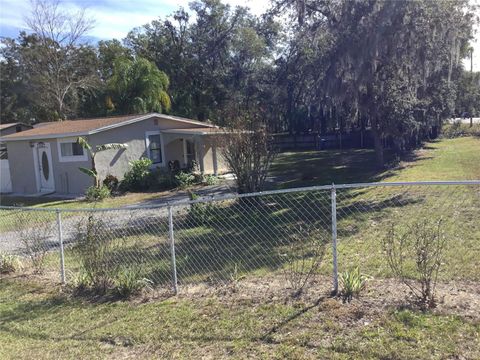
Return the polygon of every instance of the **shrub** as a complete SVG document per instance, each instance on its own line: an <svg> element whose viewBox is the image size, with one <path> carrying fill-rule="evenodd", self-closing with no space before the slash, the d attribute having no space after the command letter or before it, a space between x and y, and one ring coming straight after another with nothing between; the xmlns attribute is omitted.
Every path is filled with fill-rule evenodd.
<svg viewBox="0 0 480 360"><path fill-rule="evenodd" d="M27 256L30 263L35 273L42 273L44 269L45 261L47 253L50 247L49 242L54 230L56 227L56 223L53 218L49 219L47 214L45 219L32 218L31 214L21 212L15 216L15 223L20 235L20 240L23 246L23 251Z"/></svg>
<svg viewBox="0 0 480 360"><path fill-rule="evenodd" d="M435 220L425 219L413 223L404 229L398 229L393 223L387 233L384 239L384 247L389 265L395 275L401 279L404 284L408 286L421 308L432 308L436 306L435 292L437 280L446 246L446 238L442 230L442 220Z"/></svg>
<svg viewBox="0 0 480 360"><path fill-rule="evenodd" d="M195 176L191 173L180 171L176 176L175 174L175 179L178 187L184 189L188 187L193 185L195 182Z"/></svg>
<svg viewBox="0 0 480 360"><path fill-rule="evenodd" d="M114 193L118 191L119 183L119 182L118 178L113 175L109 174L110 175L107 175L103 181L103 185L109 189L110 191L110 193Z"/></svg>
<svg viewBox="0 0 480 360"><path fill-rule="evenodd" d="M141 158L141 159L130 162L131 169L125 173L124 178L121 185L124 190L137 191L142 191L147 189L149 184L149 177L151 176L151 172L150 168L152 164L151 160L147 158Z"/></svg>
<svg viewBox="0 0 480 360"><path fill-rule="evenodd" d="M110 196L111 194L110 189L106 186L104 185L100 187L92 186L87 189L85 193L85 197L88 202L100 201Z"/></svg>
<svg viewBox="0 0 480 360"><path fill-rule="evenodd" d="M200 203L192 203L188 213L189 221L194 224L201 224L210 221L211 217L215 215L215 209L214 205L210 202ZM189 192L190 200L195 200L199 199L199 195L193 192Z"/></svg>
<svg viewBox="0 0 480 360"><path fill-rule="evenodd" d="M204 177L203 175L203 180L202 182L206 185L216 185L218 182L218 178L214 175L205 175Z"/></svg>
<svg viewBox="0 0 480 360"><path fill-rule="evenodd" d="M22 268L22 264L18 256L8 254L0 252L0 273L3 274L7 274L11 273L16 272Z"/></svg>
<svg viewBox="0 0 480 360"><path fill-rule="evenodd" d="M341 293L344 301L350 302L354 296L358 296L364 289L369 278L365 275L361 273L358 267L357 267L352 270L344 272L340 274L340 283L342 287Z"/></svg>
<svg viewBox="0 0 480 360"><path fill-rule="evenodd" d="M141 276L141 272L136 268L122 268L116 275L114 282L114 290L120 297L127 298L138 293L144 289L152 289L153 282L152 281Z"/></svg>
<svg viewBox="0 0 480 360"><path fill-rule="evenodd" d="M114 262L110 261L112 250L112 241L114 237L110 234L103 220L96 218L93 214L89 214L85 221L79 222L77 230L77 237L74 249L81 266L82 277L86 282L82 282L82 284L88 283L96 292L103 293L111 286L118 268Z"/></svg>
<svg viewBox="0 0 480 360"><path fill-rule="evenodd" d="M305 227L298 230L289 241L288 247L286 253L282 254L286 259L286 266L284 270L285 277L292 290L292 297L300 296L309 284L319 268L323 259L325 251L325 246L328 242L328 237L316 230L309 227Z"/></svg>
<svg viewBox="0 0 480 360"><path fill-rule="evenodd" d="M160 190L166 190L174 188L176 186L176 182L174 176L172 172L168 170L166 171L160 168L156 168L156 169L152 171L148 179L148 187Z"/></svg>

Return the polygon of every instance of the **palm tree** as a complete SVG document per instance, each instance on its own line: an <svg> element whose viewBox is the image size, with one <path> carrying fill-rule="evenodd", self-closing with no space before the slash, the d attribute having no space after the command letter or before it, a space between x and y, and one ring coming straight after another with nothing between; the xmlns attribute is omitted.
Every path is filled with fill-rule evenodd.
<svg viewBox="0 0 480 360"><path fill-rule="evenodd" d="M167 92L169 84L169 80L166 74L158 69L155 64L143 58L139 58L132 60L125 58L120 58L115 62L114 67L113 74L107 84L108 92L107 103L110 111L115 113L126 114L136 113L159 112L170 110L171 104L170 98Z"/></svg>

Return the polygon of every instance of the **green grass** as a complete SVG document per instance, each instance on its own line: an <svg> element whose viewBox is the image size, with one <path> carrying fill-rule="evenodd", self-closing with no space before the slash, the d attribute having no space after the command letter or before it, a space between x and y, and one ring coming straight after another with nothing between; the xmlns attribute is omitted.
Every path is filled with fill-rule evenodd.
<svg viewBox="0 0 480 360"><path fill-rule="evenodd" d="M277 188L287 188L303 186L338 184L383 181L467 180L480 179L480 138L470 137L452 139L444 139L428 143L394 168L387 170L380 170L376 167L374 150L368 149L361 149L340 151L336 150L289 152L279 154L272 167L271 175L278 178ZM392 154L386 153L387 162L392 160Z"/></svg>
<svg viewBox="0 0 480 360"><path fill-rule="evenodd" d="M308 358L337 359L435 359L456 358L475 359L480 356L479 335L480 325L455 316L420 313L408 310L386 310L375 313L365 313L356 306L342 305L339 301L326 299L317 303L287 302L275 302L259 303L247 298L242 299L215 297L188 298L182 297L139 303L120 302L110 303L92 303L71 298L55 289L47 288L40 283L24 279L3 279L0 288L0 336L2 340L0 359L30 358L34 353L35 359L144 358L285 358L289 359Z"/></svg>

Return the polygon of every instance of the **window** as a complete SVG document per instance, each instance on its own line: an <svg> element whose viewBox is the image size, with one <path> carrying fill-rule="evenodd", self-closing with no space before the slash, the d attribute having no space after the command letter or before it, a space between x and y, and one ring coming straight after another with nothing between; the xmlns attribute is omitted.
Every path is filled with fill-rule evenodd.
<svg viewBox="0 0 480 360"><path fill-rule="evenodd" d="M62 157L73 156L83 156L84 152L84 150L81 145L75 142L76 143L61 143L61 155Z"/></svg>
<svg viewBox="0 0 480 360"><path fill-rule="evenodd" d="M146 138L147 154L153 164L158 164L162 163L162 151L161 136L159 132L147 132L146 134Z"/></svg>
<svg viewBox="0 0 480 360"><path fill-rule="evenodd" d="M84 161L88 160L87 153L79 143L78 145L76 138L74 139L63 139L57 141L59 158L59 162L65 162Z"/></svg>

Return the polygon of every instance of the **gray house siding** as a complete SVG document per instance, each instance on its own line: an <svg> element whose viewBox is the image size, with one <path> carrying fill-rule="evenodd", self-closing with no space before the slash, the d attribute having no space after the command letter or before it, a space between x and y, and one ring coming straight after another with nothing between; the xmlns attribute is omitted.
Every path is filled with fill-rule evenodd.
<svg viewBox="0 0 480 360"><path fill-rule="evenodd" d="M7 143L12 183L12 191L16 193L32 194L38 192L34 159L34 152L30 143L42 142L50 144L52 159L51 170L54 177L55 193L62 194L79 195L84 193L86 189L93 184L92 178L80 171L79 167L90 168L91 164L90 156L86 161L60 161L58 150L58 142L65 138L58 139L44 139L11 141ZM109 173L121 180L126 172L130 168L129 163L142 157L146 157L146 132L173 129L184 129L202 127L202 125L181 122L168 119L153 117L145 120L107 130L86 136L93 149L98 145L109 143L126 143L128 148L119 150L109 150L100 152L95 156L97 170L102 181ZM166 166L170 160L178 160L183 166L183 137L171 138L165 137L162 152L164 162L158 166ZM212 148L207 136L204 142L204 155L205 172L209 173L213 172ZM221 160L220 151L216 151L219 162L219 172L223 171L224 167Z"/></svg>

